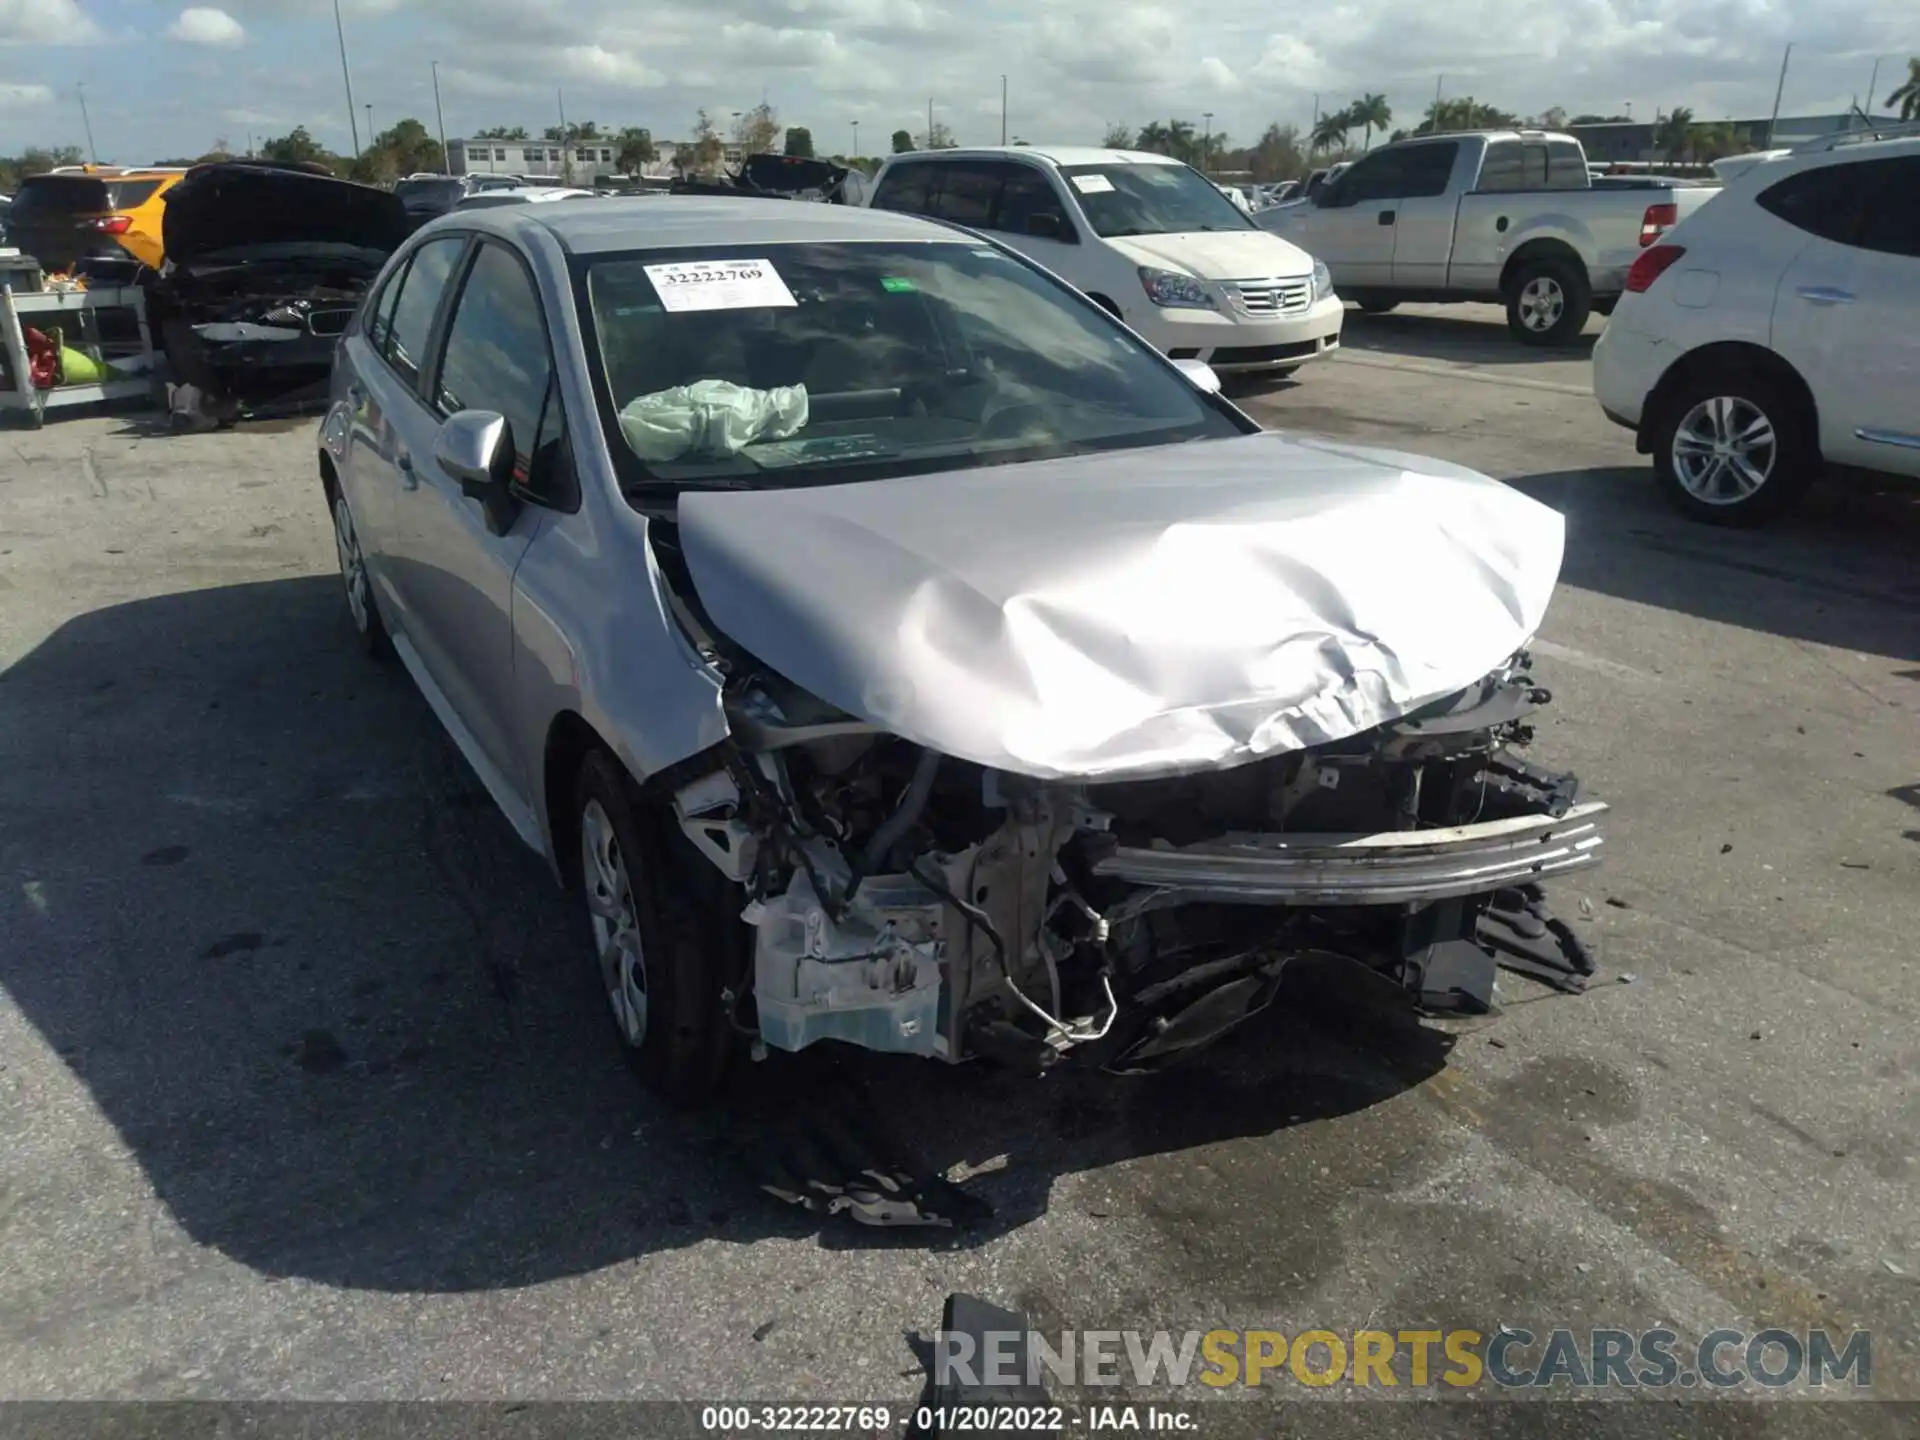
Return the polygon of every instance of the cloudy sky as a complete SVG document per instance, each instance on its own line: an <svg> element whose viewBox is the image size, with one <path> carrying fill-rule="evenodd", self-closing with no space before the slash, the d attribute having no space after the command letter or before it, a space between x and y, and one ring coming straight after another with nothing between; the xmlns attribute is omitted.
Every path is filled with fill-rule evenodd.
<svg viewBox="0 0 1920 1440"><path fill-rule="evenodd" d="M408 113L434 125L430 63L438 59L448 135L492 124L553 124L558 87L570 118L649 126L657 138L684 136L699 105L725 116L768 98L784 122L810 125L822 149L848 150L858 121L862 150L876 151L895 128L924 129L928 98L963 143L999 141L1001 73L1008 74L1010 134L1038 142L1095 142L1108 123L1179 115L1247 140L1273 119L1306 125L1318 91L1330 106L1364 91L1384 91L1397 117L1411 124L1441 86L1527 114L1551 107L1642 115L1685 104L1703 118L1766 114L1785 43L1796 42L1783 112L1832 112L1863 96L1878 55L1882 99L1918 43L1912 0L1565 0L1333 0L1295 7L1266 0L967 0L561 0L342 0L356 102L382 127ZM83 83L101 160L143 161L307 126L327 146L347 149L347 116L330 0L240 0L183 8L150 0L0 0L0 155L36 145L85 143L75 86Z"/></svg>

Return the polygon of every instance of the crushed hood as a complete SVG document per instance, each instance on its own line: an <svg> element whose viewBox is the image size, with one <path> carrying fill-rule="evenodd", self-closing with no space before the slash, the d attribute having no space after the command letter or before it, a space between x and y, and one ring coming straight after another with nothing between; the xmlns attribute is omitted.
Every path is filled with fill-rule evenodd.
<svg viewBox="0 0 1920 1440"><path fill-rule="evenodd" d="M1247 279L1304 276L1312 272L1312 258L1291 243L1262 229L1237 230L1114 237L1106 242L1139 264L1171 269L1211 280Z"/></svg>
<svg viewBox="0 0 1920 1440"><path fill-rule="evenodd" d="M297 243L346 244L390 253L407 235L410 225L402 200L385 190L291 169L234 162L198 167L165 194L162 241L168 258L178 264L215 252L255 245Z"/></svg>
<svg viewBox="0 0 1920 1440"><path fill-rule="evenodd" d="M1038 778L1118 778L1221 768L1358 734L1476 682L1505 661L1540 626L1559 572L1565 532L1560 514L1489 478L1442 461L1273 433L873 482L752 492L686 492L679 501L680 538L700 601L720 630L792 681L851 714L947 755Z"/></svg>

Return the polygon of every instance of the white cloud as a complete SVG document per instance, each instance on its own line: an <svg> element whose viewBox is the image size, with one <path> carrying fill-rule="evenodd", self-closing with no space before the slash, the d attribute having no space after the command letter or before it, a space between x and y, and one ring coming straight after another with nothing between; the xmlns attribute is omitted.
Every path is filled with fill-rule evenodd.
<svg viewBox="0 0 1920 1440"><path fill-rule="evenodd" d="M103 37L101 29L75 0L0 0L0 45L65 45L90 43Z"/></svg>
<svg viewBox="0 0 1920 1440"><path fill-rule="evenodd" d="M247 34L240 23L222 9L206 7L190 7L182 10L165 32L166 38L188 44L222 48L236 47L244 43Z"/></svg>
<svg viewBox="0 0 1920 1440"><path fill-rule="evenodd" d="M1215 56L1206 56L1200 60L1198 69L1204 83L1213 90L1220 93L1231 93L1244 89L1244 83L1239 75L1225 62Z"/></svg>
<svg viewBox="0 0 1920 1440"><path fill-rule="evenodd" d="M568 74L578 78L625 86L651 88L664 84L664 77L633 56L609 50L598 44L565 47L560 53Z"/></svg>
<svg viewBox="0 0 1920 1440"><path fill-rule="evenodd" d="M51 104L53 97L51 89L45 84L0 82L0 111L20 110L37 108Z"/></svg>

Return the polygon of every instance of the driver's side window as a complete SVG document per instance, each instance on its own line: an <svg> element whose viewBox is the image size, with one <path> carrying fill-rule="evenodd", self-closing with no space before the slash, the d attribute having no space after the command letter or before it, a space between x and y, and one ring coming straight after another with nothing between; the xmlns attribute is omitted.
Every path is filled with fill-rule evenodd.
<svg viewBox="0 0 1920 1440"><path fill-rule="evenodd" d="M1406 152L1382 151L1359 161L1335 183L1339 204L1351 204L1400 198L1403 186Z"/></svg>

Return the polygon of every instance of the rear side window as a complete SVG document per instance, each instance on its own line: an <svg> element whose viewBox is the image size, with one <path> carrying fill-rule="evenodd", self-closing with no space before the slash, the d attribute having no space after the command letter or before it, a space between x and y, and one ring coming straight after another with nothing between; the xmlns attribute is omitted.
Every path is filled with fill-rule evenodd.
<svg viewBox="0 0 1920 1440"><path fill-rule="evenodd" d="M416 382L426 353L432 325L454 265L466 245L465 236L439 237L422 245L414 254L398 285L390 316L376 343L381 353L410 386Z"/></svg>
<svg viewBox="0 0 1920 1440"><path fill-rule="evenodd" d="M891 165L882 178L872 202L872 207L915 214L926 214L937 165L927 162Z"/></svg>
<svg viewBox="0 0 1920 1440"><path fill-rule="evenodd" d="M1516 139L1490 142L1483 157L1477 188L1480 193L1494 193L1524 189L1524 144Z"/></svg>
<svg viewBox="0 0 1920 1440"><path fill-rule="evenodd" d="M1920 256L1920 157L1899 157L1837 164L1791 176L1770 187L1757 198L1761 206L1796 228L1836 243L1894 255Z"/></svg>
<svg viewBox="0 0 1920 1440"><path fill-rule="evenodd" d="M968 162L945 162L938 167L939 183L937 195L932 196L931 214L937 218L972 227L983 228L991 224L1001 183L999 167L984 163Z"/></svg>
<svg viewBox="0 0 1920 1440"><path fill-rule="evenodd" d="M1073 242L1077 237L1056 191L1045 174L1031 165L1009 163L997 167L1005 172L997 213L992 228L1014 234L1041 235Z"/></svg>
<svg viewBox="0 0 1920 1440"><path fill-rule="evenodd" d="M118 180L110 183L108 187L111 208L117 211L133 209L149 200L159 188L161 182L157 180Z"/></svg>
<svg viewBox="0 0 1920 1440"><path fill-rule="evenodd" d="M1552 189L1584 189L1590 186L1584 153L1578 143L1570 140L1550 140L1546 146L1546 185Z"/></svg>

